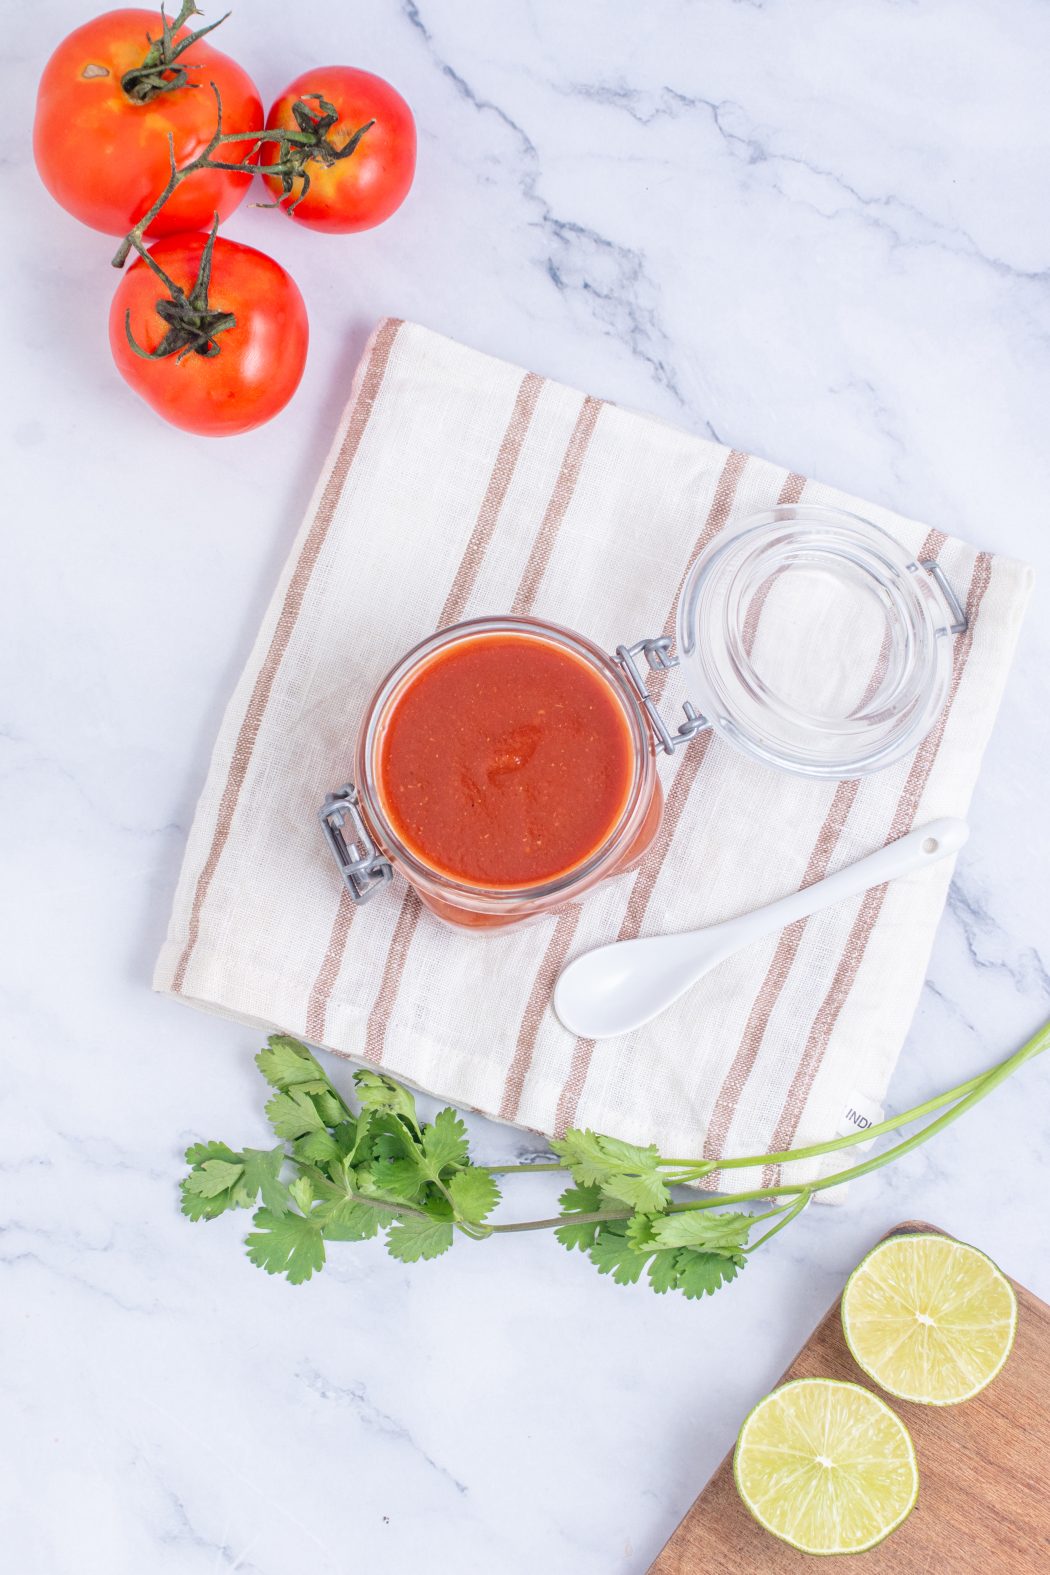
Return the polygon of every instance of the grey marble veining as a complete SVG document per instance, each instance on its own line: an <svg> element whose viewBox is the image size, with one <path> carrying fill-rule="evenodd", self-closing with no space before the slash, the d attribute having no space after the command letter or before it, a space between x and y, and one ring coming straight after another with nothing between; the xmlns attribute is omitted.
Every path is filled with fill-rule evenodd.
<svg viewBox="0 0 1050 1575"><path fill-rule="evenodd" d="M417 188L393 222L359 238L312 237L270 213L241 208L228 231L278 255L303 287L312 320L311 360L297 400L272 426L213 445L164 428L118 381L106 349L110 241L75 226L37 184L25 137L38 70L57 38L84 17L72 0L34 8L5 0L6 195L4 440L7 492L0 704L4 1074L0 1119L0 1411L4 1415L0 1532L12 1575L344 1575L362 1569L640 1575L733 1438L744 1411L772 1384L870 1242L901 1217L923 1216L975 1242L1043 1296L1050 1296L1044 1221L1049 1066L1034 1065L918 1154L856 1186L845 1208L812 1208L717 1299L701 1305L614 1287L541 1235L461 1246L437 1263L405 1269L372 1244L335 1248L324 1276L300 1290L262 1276L239 1251L244 1219L191 1227L175 1208L182 1148L198 1136L264 1143L255 1033L152 997L147 984L213 735L318 472L359 352L376 318L389 312L839 485L1046 568L1050 474L1050 204L1046 199L1050 10L1034 1L690 2L418 1L288 8L270 0L237 6L224 39L269 97L311 63L346 59L390 77L414 106L421 136ZM900 1109L1002 1057L1050 1012L1048 627L1038 587L890 1107ZM474 1120L476 1148L493 1158L537 1155L539 1139ZM520 1215L551 1212L555 1183L526 1175L510 1206Z"/></svg>

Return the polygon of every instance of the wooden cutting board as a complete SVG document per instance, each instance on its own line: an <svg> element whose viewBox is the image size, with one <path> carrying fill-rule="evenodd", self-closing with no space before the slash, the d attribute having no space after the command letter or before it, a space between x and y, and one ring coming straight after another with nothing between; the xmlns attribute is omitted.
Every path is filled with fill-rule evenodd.
<svg viewBox="0 0 1050 1575"><path fill-rule="evenodd" d="M959 1405L940 1408L910 1404L884 1396L904 1420L915 1441L920 1475L919 1500L909 1519L882 1544L862 1555L835 1557L857 1575L1050 1575L1050 1308L1016 1283L1019 1306L1017 1342L1002 1372L982 1394ZM810 1575L831 1563L792 1549L761 1529L746 1512L735 1490L730 1452L650 1568L649 1575ZM837 1301L784 1375L784 1379L823 1376L857 1381L880 1393L855 1364L844 1342ZM905 1222L890 1234L937 1229L918 1222Z"/></svg>

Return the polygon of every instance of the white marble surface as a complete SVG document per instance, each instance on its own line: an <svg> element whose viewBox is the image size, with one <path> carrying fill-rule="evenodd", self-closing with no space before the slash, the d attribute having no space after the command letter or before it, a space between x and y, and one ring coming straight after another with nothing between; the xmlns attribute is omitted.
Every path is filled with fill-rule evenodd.
<svg viewBox="0 0 1050 1575"><path fill-rule="evenodd" d="M732 1439L742 1414L772 1383L874 1237L903 1216L923 1215L983 1246L1036 1291L1050 1297L1045 1218L1048 1065L1036 1065L929 1148L856 1188L848 1208L813 1210L715 1301L698 1305L614 1287L542 1236L460 1248L432 1266L398 1267L376 1245L338 1249L321 1279L298 1291L260 1275L239 1251L243 1217L195 1228L175 1212L181 1148L194 1136L263 1141L254 1033L153 997L147 984L213 732L309 493L368 329L391 312L779 461L1047 567L1050 379L1050 124L1045 117L1050 11L1036 0L712 0L558 4L556 0L301 6L241 0L224 36L270 96L298 71L327 58L358 62L392 78L415 108L421 136L417 188L394 222L360 239L313 237L267 214L241 211L229 231L274 251L299 279L312 312L312 359L295 404L268 429L213 446L164 428L117 380L105 344L109 246L54 208L34 177L26 135L36 77L50 46L84 14L79 0L4 0L5 372L2 388L7 508L2 639L3 1057L0 1504L5 1567L15 1575L306 1575L388 1570L640 1575ZM1050 1011L1046 804L1048 629L1041 587L972 810L974 825L890 1104L899 1108L1001 1057ZM477 1122L479 1144L494 1156L533 1142ZM521 1211L553 1200L538 1176Z"/></svg>

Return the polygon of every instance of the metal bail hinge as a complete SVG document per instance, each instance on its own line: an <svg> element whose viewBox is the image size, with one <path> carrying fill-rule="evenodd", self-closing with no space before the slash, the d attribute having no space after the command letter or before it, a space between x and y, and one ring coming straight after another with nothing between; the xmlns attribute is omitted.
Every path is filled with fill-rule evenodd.
<svg viewBox="0 0 1050 1575"><path fill-rule="evenodd" d="M940 564L935 560L921 561L919 566L927 572L937 585L954 619L947 632L957 635L967 631L969 622L966 610L947 578Z"/></svg>
<svg viewBox="0 0 1050 1575"><path fill-rule="evenodd" d="M344 882L353 901L358 904L367 901L379 887L391 880L393 871L390 863L379 850L370 835L360 814L358 794L353 784L347 784L339 790L328 795L319 813L322 829L338 865ZM350 832L349 841L344 829L347 825Z"/></svg>
<svg viewBox="0 0 1050 1575"><path fill-rule="evenodd" d="M712 725L688 700L682 707L686 719L673 734L658 708L649 691L642 673L635 658L643 654L650 669L659 672L671 670L679 664L672 651L672 641L668 636L641 641L629 647L621 645L616 650L616 660L623 669L649 721L660 747L669 755Z"/></svg>

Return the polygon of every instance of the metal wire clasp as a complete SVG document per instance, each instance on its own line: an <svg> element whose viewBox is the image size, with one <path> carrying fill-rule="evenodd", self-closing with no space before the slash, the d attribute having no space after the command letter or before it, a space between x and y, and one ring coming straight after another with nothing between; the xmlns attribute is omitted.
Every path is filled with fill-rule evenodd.
<svg viewBox="0 0 1050 1575"><path fill-rule="evenodd" d="M392 880L392 866L375 844L360 814L357 790L353 784L348 784L327 796L319 812L322 829L338 865L347 889L354 903L362 903L370 899L379 887ZM343 828L348 825L351 833L349 842Z"/></svg>
<svg viewBox="0 0 1050 1575"><path fill-rule="evenodd" d="M686 719L673 734L658 708L649 691L642 672L635 658L643 654L650 670L658 672L668 671L678 666L678 660L672 651L672 640L667 635L658 638L643 640L629 647L622 645L616 649L616 660L623 670L641 705L662 750L669 755L712 725L689 701L684 702L683 709Z"/></svg>
<svg viewBox="0 0 1050 1575"><path fill-rule="evenodd" d="M954 619L949 628L949 632L955 636L967 630L969 620L964 606L948 580L940 564L935 560L925 560L918 565L927 572L937 585Z"/></svg>

